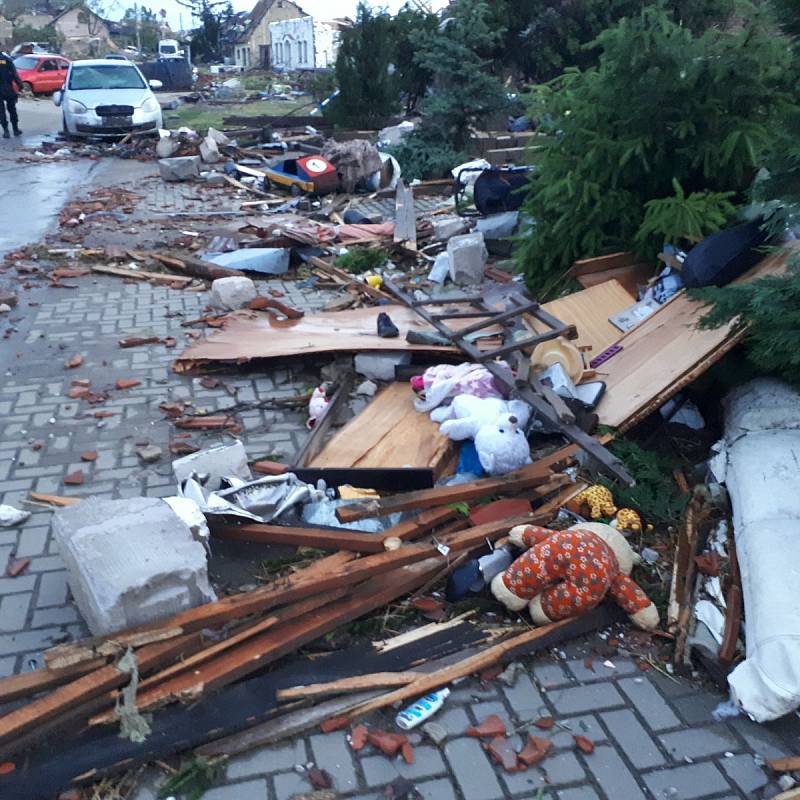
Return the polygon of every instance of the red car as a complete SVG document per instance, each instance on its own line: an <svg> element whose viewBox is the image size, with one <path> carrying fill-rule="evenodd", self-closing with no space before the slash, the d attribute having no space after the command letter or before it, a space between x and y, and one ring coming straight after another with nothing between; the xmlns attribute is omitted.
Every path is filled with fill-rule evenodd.
<svg viewBox="0 0 800 800"><path fill-rule="evenodd" d="M51 55L29 54L19 56L14 59L14 64L23 83L23 88L34 93L45 93L50 94L63 88L70 62L64 56Z"/></svg>

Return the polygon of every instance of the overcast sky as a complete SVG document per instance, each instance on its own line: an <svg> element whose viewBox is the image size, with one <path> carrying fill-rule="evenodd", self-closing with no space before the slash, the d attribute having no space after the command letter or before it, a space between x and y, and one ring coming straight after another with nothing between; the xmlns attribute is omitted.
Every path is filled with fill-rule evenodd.
<svg viewBox="0 0 800 800"><path fill-rule="evenodd" d="M309 14L327 18L346 16L354 17L358 0L299 0L298 4ZM173 29L180 29L182 20L183 28L191 27L189 11L181 6L176 0L144 0L139 4L157 13L162 9L166 10L169 23ZM125 9L134 5L133 0L104 0L106 13L110 19L122 18ZM405 4L405 0L386 0L386 2L370 2L373 7L386 7L394 13ZM235 11L250 11L255 4L255 0L232 0ZM444 0L434 0L433 5L438 8L446 4Z"/></svg>

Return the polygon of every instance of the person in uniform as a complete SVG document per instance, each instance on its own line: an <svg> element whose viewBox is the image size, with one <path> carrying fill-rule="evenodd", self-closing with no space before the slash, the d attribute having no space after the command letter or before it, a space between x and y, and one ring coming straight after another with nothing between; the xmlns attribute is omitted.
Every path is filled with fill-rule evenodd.
<svg viewBox="0 0 800 800"><path fill-rule="evenodd" d="M10 138L8 123L10 122L15 136L20 136L22 132L19 127L17 109L17 93L22 91L22 84L12 59L7 53L0 51L0 125L3 131L3 138Z"/></svg>

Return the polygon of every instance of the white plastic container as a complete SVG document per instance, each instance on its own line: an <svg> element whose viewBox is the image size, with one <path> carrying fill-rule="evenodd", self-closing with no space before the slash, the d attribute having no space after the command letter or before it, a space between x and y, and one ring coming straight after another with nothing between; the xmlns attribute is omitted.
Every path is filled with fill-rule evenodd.
<svg viewBox="0 0 800 800"><path fill-rule="evenodd" d="M396 718L396 722L397 726L404 730L409 730L414 728L428 719L439 710L450 693L449 689L445 688L425 696L415 703L398 714Z"/></svg>

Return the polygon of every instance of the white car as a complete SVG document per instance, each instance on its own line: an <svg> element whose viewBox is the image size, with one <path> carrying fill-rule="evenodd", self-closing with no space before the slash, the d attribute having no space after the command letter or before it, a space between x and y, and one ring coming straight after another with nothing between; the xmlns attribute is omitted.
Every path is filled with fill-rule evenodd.
<svg viewBox="0 0 800 800"><path fill-rule="evenodd" d="M116 59L96 59L92 60L73 61L70 65L63 89L53 95L54 102L63 109L63 131L69 137L107 137L120 136L129 133L156 133L163 125L161 106L151 90L161 88L161 81L152 80L148 83L136 65L130 62Z"/></svg>

